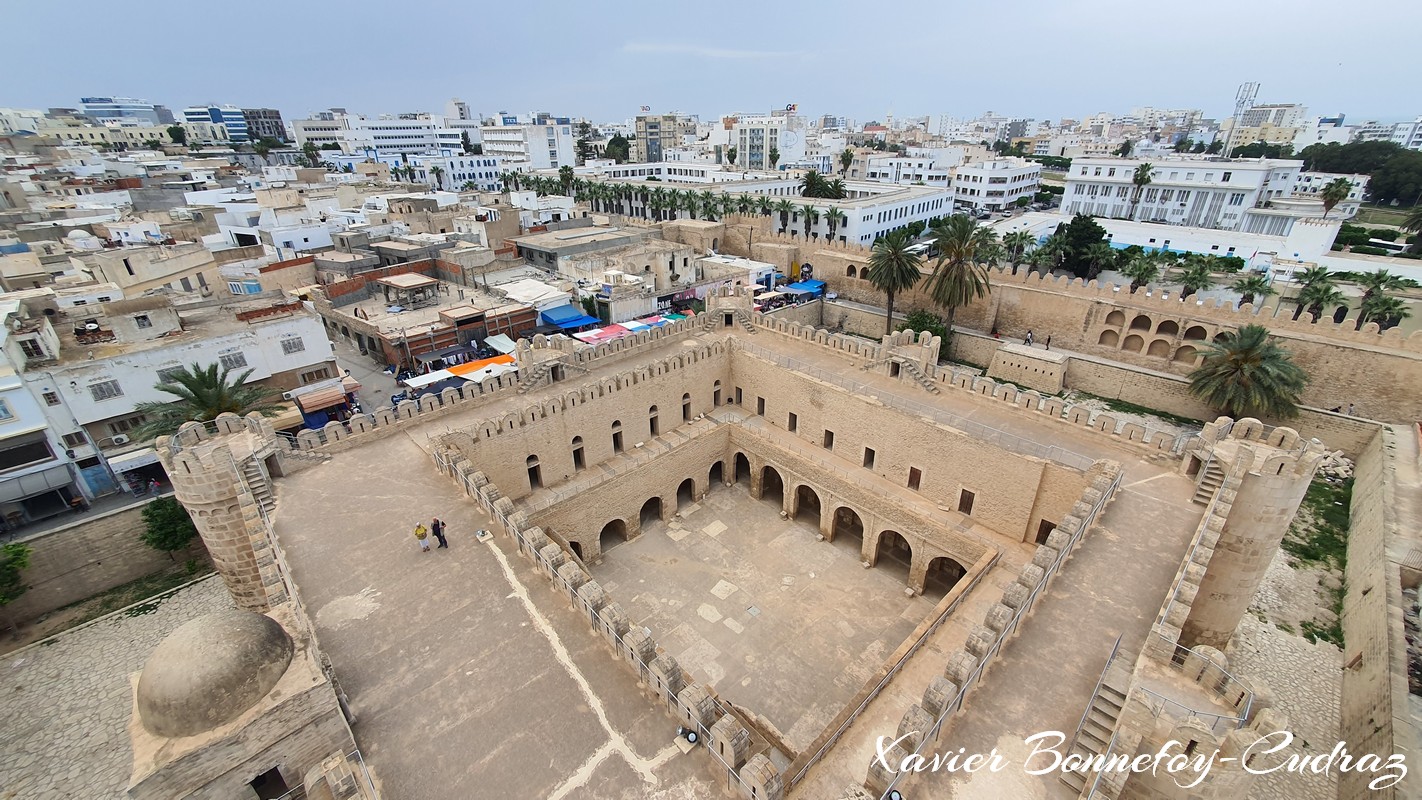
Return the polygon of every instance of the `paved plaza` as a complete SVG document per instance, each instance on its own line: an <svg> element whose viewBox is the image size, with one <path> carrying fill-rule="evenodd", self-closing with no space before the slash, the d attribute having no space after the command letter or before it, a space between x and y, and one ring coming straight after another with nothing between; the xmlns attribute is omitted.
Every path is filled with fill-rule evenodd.
<svg viewBox="0 0 1422 800"><path fill-rule="evenodd" d="M874 569L863 569L858 555L858 537L833 544L817 540L817 525L780 519L778 501L751 499L744 482L728 488L716 484L703 501L682 509L682 519L644 523L641 537L605 549L603 563L591 567L592 574L635 621L651 629L661 645L698 680L711 684L724 699L769 719L792 748L802 751L929 613L940 596L907 597L907 565L885 559Z"/></svg>
<svg viewBox="0 0 1422 800"><path fill-rule="evenodd" d="M115 613L0 658L0 800L125 800L133 759L128 730L131 714L130 674L139 671L158 643L178 626L199 616L235 607L221 579L214 575L164 596Z"/></svg>
<svg viewBox="0 0 1422 800"><path fill-rule="evenodd" d="M439 475L420 443L402 434L346 453L281 481L275 527L300 595L356 717L353 732L378 785L403 800L461 797L557 798L686 798L716 796L707 760L700 754L683 755L673 745L676 722L638 687L632 673L501 533L490 543L478 543L473 531L495 526L449 479ZM450 549L421 553L411 533L414 523L434 516L447 520Z"/></svg>

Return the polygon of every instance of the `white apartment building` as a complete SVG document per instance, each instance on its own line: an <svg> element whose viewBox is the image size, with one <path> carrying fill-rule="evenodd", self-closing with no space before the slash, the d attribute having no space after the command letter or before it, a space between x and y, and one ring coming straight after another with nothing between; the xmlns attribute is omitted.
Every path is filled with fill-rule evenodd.
<svg viewBox="0 0 1422 800"><path fill-rule="evenodd" d="M617 180L643 180L655 177L659 181L669 183L711 184L744 181L747 173L739 170L728 171L728 165L685 161L668 161L649 163L629 163L620 165L604 160L590 162L582 167L575 167L575 174L584 177Z"/></svg>
<svg viewBox="0 0 1422 800"><path fill-rule="evenodd" d="M752 115L736 117L731 126L729 144L738 148L736 164L746 169L757 170L783 169L786 165L802 162L805 158L806 139L808 134L804 119L788 112L775 112L768 115ZM778 160L772 166L771 151L778 152Z"/></svg>
<svg viewBox="0 0 1422 800"><path fill-rule="evenodd" d="M1293 141L1293 150L1295 154L1307 147L1316 144L1345 144L1351 142L1358 131L1358 127L1344 125L1342 115L1335 117L1325 117L1315 118L1310 125L1303 127Z"/></svg>
<svg viewBox="0 0 1422 800"><path fill-rule="evenodd" d="M448 127L443 116L424 113L409 113L371 118L332 110L316 114L310 119L293 121L292 125L298 148L310 142L318 146L336 144L343 153L375 157L388 154L410 154L441 151L462 152L462 139L460 130Z"/></svg>
<svg viewBox="0 0 1422 800"><path fill-rule="evenodd" d="M1032 198L1040 188L1041 165L1018 158L1005 158L958 166L951 181L957 210L969 208L991 211L999 211L1011 206L1020 198Z"/></svg>
<svg viewBox="0 0 1422 800"><path fill-rule="evenodd" d="M1357 127L1353 141L1391 141L1400 124L1392 123L1383 123L1375 121L1368 121Z"/></svg>
<svg viewBox="0 0 1422 800"><path fill-rule="evenodd" d="M484 154L498 158L512 167L515 163L525 164L527 169L556 169L565 165L571 166L576 164L576 137L572 123L551 123L545 124L525 124L517 123L481 126L481 139Z"/></svg>
<svg viewBox="0 0 1422 800"><path fill-rule="evenodd" d="M1136 167L1145 162L1139 159L1095 158L1074 160L1067 176L1061 212L1067 215L1082 213L1099 217L1157 222L1193 227L1232 230L1276 236L1286 236L1296 219L1322 215L1321 202L1306 198L1291 199L1303 161L1266 159L1246 160L1183 158L1154 160L1151 182L1140 190L1138 203L1133 177Z"/></svg>
<svg viewBox="0 0 1422 800"><path fill-rule="evenodd" d="M1258 127L1269 125L1276 127L1305 127L1308 123L1308 107L1298 104L1260 104L1252 107L1244 112L1241 118L1241 127Z"/></svg>
<svg viewBox="0 0 1422 800"><path fill-rule="evenodd" d="M68 512L72 501L77 498L91 500L105 489L108 482L97 479L94 487L81 478L80 469L67 452L68 448L51 427L37 399L30 393L8 357L10 349L19 349L5 341L5 357L0 358L0 517L4 530L11 531L26 523ZM12 297L3 306L8 315L20 302ZM0 331L0 338L9 335L7 331Z"/></svg>
<svg viewBox="0 0 1422 800"><path fill-rule="evenodd" d="M1418 116L1415 120L1396 124L1393 128L1391 140L1407 149L1414 150L1422 150L1422 116Z"/></svg>
<svg viewBox="0 0 1422 800"><path fill-rule="evenodd" d="M858 159L850 164L849 177L876 182L896 184L919 184L931 186L947 187L952 177L953 167L943 163L932 157L899 156L887 153L875 153L865 156L861 167Z"/></svg>
<svg viewBox="0 0 1422 800"><path fill-rule="evenodd" d="M1336 179L1341 178L1349 181L1351 188L1347 198L1339 203L1329 214L1330 218L1348 219L1355 216L1366 195L1366 188L1370 179L1370 175L1315 172L1299 172L1292 192L1296 196L1317 197L1324 187Z"/></svg>

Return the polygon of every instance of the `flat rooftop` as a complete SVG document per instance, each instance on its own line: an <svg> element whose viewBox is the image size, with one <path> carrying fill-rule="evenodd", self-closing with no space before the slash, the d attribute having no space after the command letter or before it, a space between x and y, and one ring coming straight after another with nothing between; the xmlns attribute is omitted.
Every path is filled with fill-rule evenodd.
<svg viewBox="0 0 1422 800"><path fill-rule="evenodd" d="M362 318L378 328L382 334L401 334L412 337L424 335L441 326L440 313L461 309L464 316L481 312L495 317L513 311L521 307L491 293L486 293L482 287L465 286L435 279L426 278L438 286L438 297L435 302L416 308L406 308L397 312L391 311L382 293L377 290L372 296L359 302L335 307L335 312L354 318L357 307L362 313Z"/></svg>
<svg viewBox="0 0 1422 800"><path fill-rule="evenodd" d="M540 233L512 238L509 240L521 246L544 250L554 250L594 243L619 242L624 240L641 238L647 234L643 231L615 228L586 227Z"/></svg>

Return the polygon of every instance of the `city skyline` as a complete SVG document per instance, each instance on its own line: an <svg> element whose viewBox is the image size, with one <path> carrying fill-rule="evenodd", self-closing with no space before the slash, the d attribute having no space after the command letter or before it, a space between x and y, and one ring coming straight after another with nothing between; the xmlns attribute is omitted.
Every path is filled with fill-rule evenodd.
<svg viewBox="0 0 1422 800"><path fill-rule="evenodd" d="M643 106L711 118L723 113L773 110L795 102L806 116L832 114L862 121L945 115L968 119L989 110L1009 116L1056 120L1146 106L1201 109L1209 118L1228 117L1239 82L1260 82L1259 102L1302 103L1316 116L1346 113L1350 121L1409 119L1417 113L1401 95L1407 67L1407 37L1422 13L1400 2L1366 2L1355 12L1328 22L1330 41L1369 41L1366 65L1358 54L1341 51L1319 58L1319 23L1332 9L1315 2L1299 3L1287 17L1209 0L1184 13L1149 14L1110 0L1090 0L1067 9L1028 3L1007 14L976 6L947 10L930 3L909 2L878 26L840 25L861 7L828 3L809 12L734 3L696 16L694 34L683 17L651 19L632 11L619 21L576 18L574 8L549 13L542 31L524 32L526 21L516 9L448 7L428 15L434 26L396 35L417 47L367 60L359 48L305 47L280 34L244 38L246 58L214 60L156 47L126 49L96 76L85 58L53 59L52 40L38 36L16 40L18 62L42 65L0 98L0 105L41 108L75 106L83 95L135 96L174 108L210 102L280 109L289 121L332 106L367 114L425 111L440 113L449 97L460 97L481 114L543 110L610 123L634 117ZM123 27L123 12L83 0L63 10L29 4L11 10L17 27L42 32L79 17L103 23L65 32L70 55L111 45L110 32ZM368 42L372 16L353 10L336 16L301 7L287 9L282 26L322 32L322 41ZM175 42L211 39L212 25L185 6L164 2L148 10L162 17ZM943 27L943 43L904 48L901 36ZM473 51L456 35L446 47L423 40L429 30L456 31L471 30ZM821 33L800 34L808 14L833 21ZM508 60L509 71L492 69L485 59ZM534 58L510 58L519 47L533 48ZM1396 23L1379 27L1379 13ZM1218 49L1200 44L1222 38Z"/></svg>

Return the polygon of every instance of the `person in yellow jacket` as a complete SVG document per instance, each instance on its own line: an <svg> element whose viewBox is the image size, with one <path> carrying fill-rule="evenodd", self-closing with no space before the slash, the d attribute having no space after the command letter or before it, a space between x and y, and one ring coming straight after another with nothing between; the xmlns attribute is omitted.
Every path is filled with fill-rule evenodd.
<svg viewBox="0 0 1422 800"><path fill-rule="evenodd" d="M414 531L414 535L420 547L422 552L430 552L431 548L429 540L429 532L425 525L421 523L415 526Z"/></svg>

